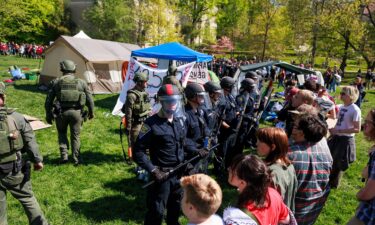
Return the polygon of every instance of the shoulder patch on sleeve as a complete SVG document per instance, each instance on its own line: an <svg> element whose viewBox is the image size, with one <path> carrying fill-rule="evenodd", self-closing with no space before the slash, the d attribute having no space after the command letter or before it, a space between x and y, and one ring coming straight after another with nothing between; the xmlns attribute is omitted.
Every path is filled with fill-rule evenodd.
<svg viewBox="0 0 375 225"><path fill-rule="evenodd" d="M141 138L146 134L151 131L151 129L149 125L147 124L143 124L143 125L140 130L138 137L139 138Z"/></svg>

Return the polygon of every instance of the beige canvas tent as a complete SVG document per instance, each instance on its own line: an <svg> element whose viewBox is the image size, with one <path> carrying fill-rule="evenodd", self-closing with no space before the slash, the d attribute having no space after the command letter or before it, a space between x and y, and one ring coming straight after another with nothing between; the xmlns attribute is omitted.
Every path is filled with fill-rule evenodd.
<svg viewBox="0 0 375 225"><path fill-rule="evenodd" d="M76 38L91 39L92 38L88 36L84 31L80 30L80 33L79 31L76 35L72 36Z"/></svg>
<svg viewBox="0 0 375 225"><path fill-rule="evenodd" d="M60 36L46 51L44 64L40 74L39 84L46 84L53 79L62 75L59 65L59 62L65 59L69 59L73 61L77 64L76 72L76 76L85 80L88 82L89 89L94 93L98 94L103 93L117 93L121 91L122 85L122 80L121 76L123 63L129 61L132 49L133 50L141 49L138 45L115 42L102 40L77 38L68 36Z"/></svg>

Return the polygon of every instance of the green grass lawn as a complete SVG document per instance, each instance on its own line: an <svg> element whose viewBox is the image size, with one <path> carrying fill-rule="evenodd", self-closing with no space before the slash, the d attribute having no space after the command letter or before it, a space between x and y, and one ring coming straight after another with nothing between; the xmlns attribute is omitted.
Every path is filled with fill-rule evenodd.
<svg viewBox="0 0 375 225"><path fill-rule="evenodd" d="M59 155L56 127L36 131L37 141L44 157L45 169L40 172L32 172L32 181L34 192L46 216L51 224L142 224L145 211L145 191L140 187L143 183L137 180L133 172L134 167L126 165L123 161L121 147L119 139L119 125L120 119L110 114L116 102L118 95L94 95L96 107L94 120L89 121L84 124L81 136L81 153L86 165L75 167L71 164L58 165ZM371 144L364 140L363 135L356 135L357 152L357 159L345 174L342 185L338 190L332 190L327 203L316 224L326 225L343 224L353 215L358 204L355 198L355 194L363 184L360 180L360 173L367 161L366 153ZM47 93L39 91L35 81L21 80L7 87L7 103L9 107L17 108L19 112L40 118L44 118L44 101ZM6 71L9 66L15 64L21 67L38 68L39 60L24 59L0 56L0 71L4 71L0 75L1 80L8 79ZM21 205L8 194L8 224L23 225L28 223ZM224 196L223 208L236 200L236 191L223 182L222 185ZM375 102L375 91L369 91L366 98L368 102L363 103L363 118ZM186 219L181 217L182 224L186 224ZM345 83L353 78L346 78Z"/></svg>

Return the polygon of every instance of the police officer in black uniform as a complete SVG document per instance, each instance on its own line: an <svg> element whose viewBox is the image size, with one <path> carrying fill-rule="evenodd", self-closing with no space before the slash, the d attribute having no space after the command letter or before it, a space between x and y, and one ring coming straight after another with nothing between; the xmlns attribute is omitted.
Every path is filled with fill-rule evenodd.
<svg viewBox="0 0 375 225"><path fill-rule="evenodd" d="M237 115L239 114L237 111L237 105L234 97L231 92L235 84L235 80L230 77L222 77L220 84L223 91L223 96L220 100L219 105L220 117L223 118L222 124L220 126L220 133L218 137L218 140L220 144L219 148L218 148L221 159L218 166L215 162L215 168L216 172L222 173L223 166L227 167L230 163L226 157L229 151L233 149L236 139L235 135L235 131L237 123Z"/></svg>
<svg viewBox="0 0 375 225"><path fill-rule="evenodd" d="M219 113L219 101L221 98L223 94L222 90L219 84L211 81L209 81L204 84L204 88L205 90L208 94L210 98L211 108L207 109L209 118L209 126L211 134L210 138L212 139L216 139L217 137L212 136L218 133L219 124L219 118L220 120Z"/></svg>
<svg viewBox="0 0 375 225"><path fill-rule="evenodd" d="M186 138L186 142L188 146L193 146L193 148L188 155L188 158L191 158L195 156L197 151L202 158L192 162L193 169L189 172L190 174L199 173L207 173L207 157L209 152L207 151L210 132L208 125L209 118L206 110L209 104L209 98L203 87L197 83L188 83L184 91L187 102L185 106L186 123L187 133Z"/></svg>
<svg viewBox="0 0 375 225"><path fill-rule="evenodd" d="M237 107L240 114L240 118L242 117L241 123L237 124L238 132L235 146L229 157L229 160L233 159L237 155L242 153L245 146L249 146L252 139L250 135L249 129L253 130L252 128L254 121L254 108L255 108L254 104L256 100L253 97L253 92L257 91L257 86L254 80L249 78L245 78L241 83L240 93L236 98ZM252 133L255 139L255 133Z"/></svg>
<svg viewBox="0 0 375 225"><path fill-rule="evenodd" d="M182 96L177 87L171 84L166 84L159 89L157 98L161 105L161 110L156 114L148 118L144 123L137 138L134 149L134 159L137 164L152 174L153 178L156 182L150 186L147 192L147 211L144 223L146 225L161 225L162 223L165 209L167 209L166 223L169 225L175 225L179 224L178 220L180 213L180 205L182 193L179 182L181 175L181 171L168 176L166 174L168 171L184 161L184 140L186 136L186 130L183 118L183 113ZM149 149L150 157L147 157L146 150Z"/></svg>
<svg viewBox="0 0 375 225"><path fill-rule="evenodd" d="M260 94L261 88L262 78L254 72L252 71L249 72L245 74L245 79L248 78L252 79L253 80L255 84L255 88L252 88L251 92L250 93L251 98L255 101L253 102L254 106L254 112L258 111L260 107L261 103L261 99Z"/></svg>

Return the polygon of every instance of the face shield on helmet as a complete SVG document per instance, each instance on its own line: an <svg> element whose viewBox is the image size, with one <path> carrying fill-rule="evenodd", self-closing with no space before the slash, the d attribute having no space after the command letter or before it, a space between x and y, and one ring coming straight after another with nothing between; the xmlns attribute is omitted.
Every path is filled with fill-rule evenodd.
<svg viewBox="0 0 375 225"><path fill-rule="evenodd" d="M201 92L196 95L199 106L200 106L207 109L212 109L212 103L210 99L210 97L207 92Z"/></svg>
<svg viewBox="0 0 375 225"><path fill-rule="evenodd" d="M184 114L184 108L182 102L182 96L180 95L169 95L171 96L166 95L168 96L159 96L158 99L161 105L161 109L165 114L169 116L172 115L176 117L182 117Z"/></svg>

